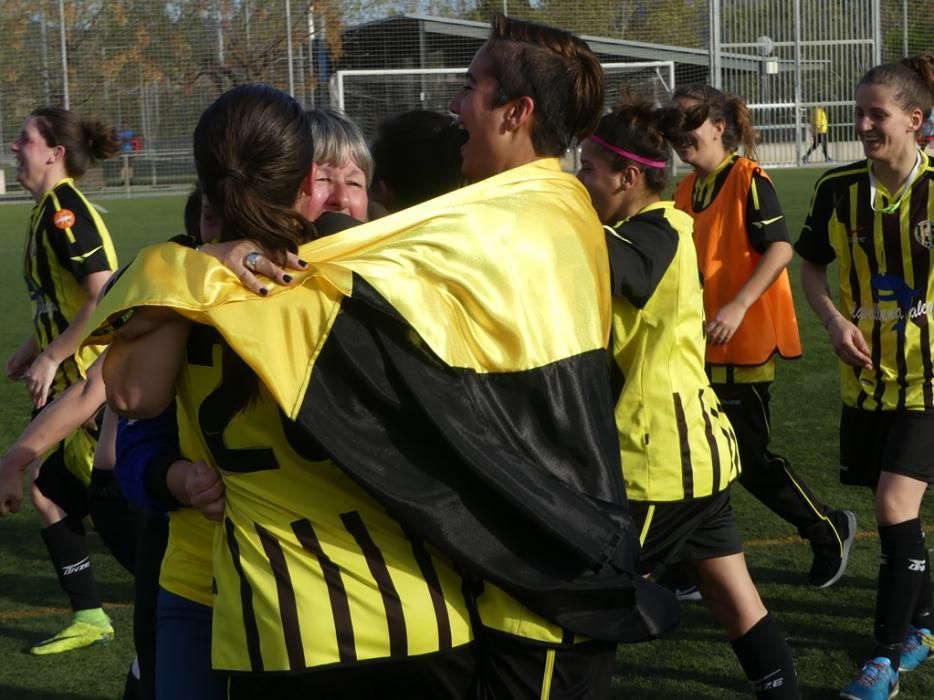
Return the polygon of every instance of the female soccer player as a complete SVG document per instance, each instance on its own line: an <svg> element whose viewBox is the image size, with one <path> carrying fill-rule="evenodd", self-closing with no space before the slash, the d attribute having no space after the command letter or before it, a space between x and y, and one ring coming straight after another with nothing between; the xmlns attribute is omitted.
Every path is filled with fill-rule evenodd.
<svg viewBox="0 0 934 700"><path fill-rule="evenodd" d="M690 217L660 196L667 184L668 148L661 128L667 116L645 103L623 104L602 119L593 136L582 144L580 177L607 232L613 298L613 330L611 344L614 366L617 422L627 494L641 541L640 572L655 577L670 565L686 562L699 580L704 602L727 632L734 649L759 698L800 698L792 654L778 625L763 605L745 565L741 539L730 507L729 487L740 471L734 432L704 372L703 305Z"/></svg>
<svg viewBox="0 0 934 700"><path fill-rule="evenodd" d="M494 210L497 216L472 222L470 231L489 230L493 237L484 239L487 248L503 235L518 242L527 231L543 240L523 250L514 263L523 266L548 261L552 244L567 234L575 236L575 245L601 233L579 185L562 177L557 159L575 139L585 138L599 121L603 98L603 72L592 52L577 37L553 28L501 17L494 20L490 38L476 54L470 66L465 86L454 95L449 106L468 139L461 148L463 174L469 181L515 187L509 178L554 183L557 189L545 211L556 203L562 212L581 217L569 227L555 226L556 212L548 214L548 220L516 219L513 207ZM550 691L568 697L603 698L609 693L617 636L588 639L575 634L546 615L536 614L496 584L484 582L476 601L481 653L477 695L484 698L537 698ZM599 388L606 378L601 368L592 394L587 391L588 413L599 412L602 399ZM549 296L547 301L529 296L523 299L523 308L540 310L564 302ZM223 260L235 270L242 267L243 248L235 248ZM264 259L260 271L275 279L281 279L281 272ZM554 406L568 416L567 403L574 400L567 394L554 399ZM543 331L538 314L535 328L523 333L523 344ZM565 468L553 488L564 479L577 480L583 473ZM602 242L591 250L597 261L605 254ZM563 455L554 464L565 464L570 457L562 443ZM567 439L581 449L580 432ZM513 297L507 295L496 304L512 303ZM605 484L620 476L614 469ZM580 332L565 329L565 339ZM262 284L254 280L248 284L255 289ZM497 264L514 259L506 254ZM528 270L524 269L515 276L521 280ZM607 611L603 619L611 620L614 613ZM442 208L444 198L431 202ZM469 197L470 188L457 194ZM555 268L546 274L563 275ZM538 403L551 410L544 398ZM459 280L458 288L471 289ZM535 510L526 502L523 511Z"/></svg>
<svg viewBox="0 0 934 700"><path fill-rule="evenodd" d="M24 380L37 414L52 398L81 378L74 357L84 325L96 306L98 294L116 266L116 256L108 231L99 215L75 186L73 178L81 176L95 161L113 156L119 147L114 130L98 122L84 122L67 110L45 106L30 114L12 148L17 165L17 179L35 200L27 232L24 274L33 308L34 332L6 362L7 377ZM34 646L31 652L40 655L61 653L113 638L113 629L102 607L91 565L82 519L88 514L87 492L97 431L81 428L62 441L42 462L30 493L43 528L42 534L62 588L68 596L74 613L71 624L58 634ZM87 367L99 351L85 350Z"/></svg>
<svg viewBox="0 0 934 700"><path fill-rule="evenodd" d="M770 179L755 162L755 136L748 109L741 100L707 85L693 85L677 89L672 100L684 117L672 135L672 144L681 159L695 171L677 184L675 206L694 217L694 237L703 283L707 341L706 358L708 377L737 434L742 466L740 483L768 508L797 528L799 535L810 542L814 555L807 582L819 588L831 586L842 576L856 531L855 517L850 511L833 510L818 500L785 458L770 451L770 387L775 375L775 355L793 359L802 353L786 267L793 256L785 218ZM737 155L741 145L747 155Z"/></svg>
<svg viewBox="0 0 934 700"><path fill-rule="evenodd" d="M869 659L840 696L857 700L887 699L898 691L899 672L915 669L931 653L932 601L928 551L919 515L922 498L934 478L934 341L930 332L934 293L934 220L934 166L917 145L915 137L934 101L934 55L928 54L903 63L878 65L864 75L856 89L855 127L867 159L827 171L818 182L810 211L795 249L804 259L800 276L808 301L822 322L839 359L843 406L840 425L840 482L872 487L881 548L874 630L876 644ZM826 266L835 260L839 263L839 306L834 304L827 286Z"/></svg>
<svg viewBox="0 0 934 700"><path fill-rule="evenodd" d="M408 538L400 526L332 463L318 446L298 439L261 382L210 328L174 320L163 328L186 339L172 355L178 362L185 355L177 381L181 450L188 458L209 461L223 474L224 501L211 515L224 522L213 555L213 661L216 668L231 672L230 698L359 697L379 688L389 696L466 698L473 683L472 635L461 580L449 562ZM194 134L195 159L202 185L224 222L232 221L271 251L309 239L315 230L299 213L301 192L313 194L311 126L297 103L284 93L264 86L243 86L224 94L203 114ZM109 394L138 359L127 357L142 348L117 340L106 368ZM163 590L159 609L169 603L180 612L183 597ZM205 467L194 467L185 478L205 480ZM208 489L197 487L187 492L201 495ZM174 348L163 342L159 354ZM166 386L151 387L164 395Z"/></svg>

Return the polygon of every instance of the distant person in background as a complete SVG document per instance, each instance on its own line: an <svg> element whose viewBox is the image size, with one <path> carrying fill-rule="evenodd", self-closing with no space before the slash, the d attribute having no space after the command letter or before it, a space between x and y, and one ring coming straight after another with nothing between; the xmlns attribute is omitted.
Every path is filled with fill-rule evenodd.
<svg viewBox="0 0 934 700"><path fill-rule="evenodd" d="M116 135L119 142L119 154L121 166L121 182L125 184L131 184L133 177L133 157L136 151L138 151L137 145L141 145L141 141L132 129L121 129Z"/></svg>
<svg viewBox="0 0 934 700"><path fill-rule="evenodd" d="M932 109L922 129L922 138L921 143L922 149L934 147L934 109Z"/></svg>
<svg viewBox="0 0 934 700"><path fill-rule="evenodd" d="M27 230L24 264L25 280L33 307L34 332L6 362L7 377L24 381L34 404L33 418L56 396L82 378L74 357L84 325L96 307L98 296L117 265L116 253L104 222L74 183L94 162L116 155L119 144L114 130L99 122L84 122L68 110L43 106L29 115L12 147L17 166L17 180L36 200ZM68 596L74 613L71 624L58 634L32 647L32 654L43 655L69 651L114 638L114 630L103 610L92 568L83 522L89 511L88 490L97 435L95 426L74 431L43 459L30 492L42 526L42 534L63 590ZM101 350L82 350L83 366L88 367Z"/></svg>
<svg viewBox="0 0 934 700"><path fill-rule="evenodd" d="M388 118L380 123L370 147L374 162L373 182L370 187L371 212L392 213L454 190L463 184L460 148L466 139L465 132L457 127L456 121L451 116L428 110L413 110Z"/></svg>
<svg viewBox="0 0 934 700"><path fill-rule="evenodd" d="M828 117L825 109L821 106L815 106L811 114L810 127L810 132L812 136L812 143L802 160L806 163L812 152L820 145L826 162L833 162L828 153Z"/></svg>

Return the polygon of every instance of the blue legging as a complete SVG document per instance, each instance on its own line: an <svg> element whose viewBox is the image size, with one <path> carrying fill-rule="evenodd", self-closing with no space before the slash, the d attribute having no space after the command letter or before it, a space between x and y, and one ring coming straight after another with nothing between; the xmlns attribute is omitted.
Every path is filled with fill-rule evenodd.
<svg viewBox="0 0 934 700"><path fill-rule="evenodd" d="M211 641L212 609L159 588L156 615L156 700L225 700L227 684L225 675L211 669Z"/></svg>

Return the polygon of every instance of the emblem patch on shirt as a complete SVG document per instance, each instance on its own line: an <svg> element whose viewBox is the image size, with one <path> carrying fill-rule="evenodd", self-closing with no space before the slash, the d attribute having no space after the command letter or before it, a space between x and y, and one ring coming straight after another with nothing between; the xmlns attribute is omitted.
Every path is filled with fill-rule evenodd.
<svg viewBox="0 0 934 700"><path fill-rule="evenodd" d="M53 219L53 224L58 228L64 230L70 228L75 224L76 218L74 213L68 209L61 209L54 214Z"/></svg>
<svg viewBox="0 0 934 700"><path fill-rule="evenodd" d="M914 229L913 235L916 241L929 250L934 248L934 221L930 220L925 220L918 223Z"/></svg>

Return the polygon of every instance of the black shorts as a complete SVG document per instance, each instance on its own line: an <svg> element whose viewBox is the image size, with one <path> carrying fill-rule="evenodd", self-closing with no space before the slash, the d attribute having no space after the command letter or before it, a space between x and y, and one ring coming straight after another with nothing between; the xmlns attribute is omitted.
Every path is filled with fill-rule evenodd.
<svg viewBox="0 0 934 700"><path fill-rule="evenodd" d="M642 544L640 558L640 574L660 577L666 567L678 563L698 561L741 553L743 549L742 540L735 522L727 490L713 496L669 503L655 503L630 501L630 509Z"/></svg>
<svg viewBox="0 0 934 700"><path fill-rule="evenodd" d="M232 674L229 679L228 700L265 700L272 698L279 700L356 700L369 697L391 700L472 700L475 691L476 663L474 644L467 644L448 651L400 659L354 663L295 674Z"/></svg>
<svg viewBox="0 0 934 700"><path fill-rule="evenodd" d="M934 482L934 412L916 411L866 411L844 406L842 410L840 422L840 480L843 484L875 487L882 471L904 475L930 484Z"/></svg>
<svg viewBox="0 0 934 700"><path fill-rule="evenodd" d="M72 517L82 519L89 514L89 505L87 487L66 465L65 454L65 443L61 441L42 463L35 481L35 485L43 495Z"/></svg>
<svg viewBox="0 0 934 700"><path fill-rule="evenodd" d="M483 629L478 638L480 648L476 700L538 700L545 697L555 700L608 700L615 666L616 643L592 640L561 647L556 647L509 634Z"/></svg>

